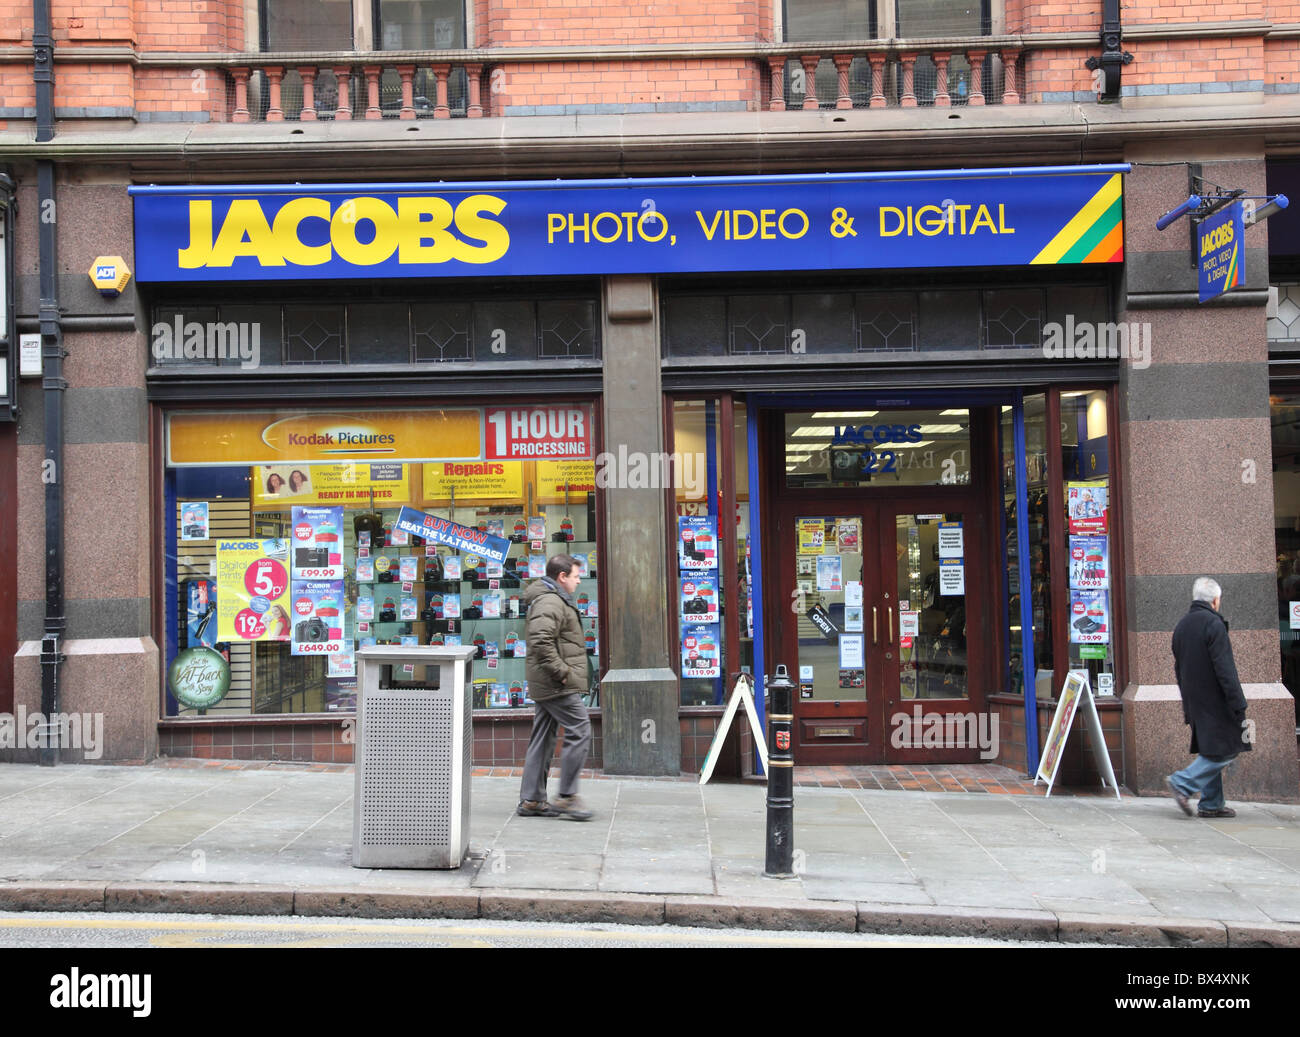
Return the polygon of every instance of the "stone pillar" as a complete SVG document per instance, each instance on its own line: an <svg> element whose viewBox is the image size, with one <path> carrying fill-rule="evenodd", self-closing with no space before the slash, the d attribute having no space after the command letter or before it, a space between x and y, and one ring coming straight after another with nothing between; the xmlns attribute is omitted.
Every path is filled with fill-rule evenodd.
<svg viewBox="0 0 1300 1037"><path fill-rule="evenodd" d="M669 658L670 602L664 492L662 488L630 488L616 478L604 490L605 613L607 641L603 651L609 668L601 683L603 762L606 773L644 775L676 775L680 773L679 686ZM603 315L604 371L603 412L604 450L614 456L641 453L656 456L665 451L657 302L654 280L641 276L613 276L605 278Z"/></svg>
<svg viewBox="0 0 1300 1037"><path fill-rule="evenodd" d="M1265 192L1265 164L1261 153L1234 160L1209 161L1221 151L1211 142L1178 142L1178 152L1129 154L1138 165L1125 177L1125 269L1119 321L1150 326L1150 356L1121 362L1119 432L1126 586L1129 683L1124 692L1125 784L1141 794L1165 794L1164 775L1189 764L1190 729L1184 724L1170 647L1172 629L1190 606L1193 579L1204 574L1220 582L1235 657L1254 727L1254 750L1243 754L1225 780L1227 800L1297 801L1298 771L1292 698L1280 681L1265 307L1268 279L1266 228L1245 230L1245 287L1206 304L1199 303L1186 218L1159 233L1154 220L1189 194L1185 161L1206 157L1202 175L1218 184L1259 196Z"/></svg>
<svg viewBox="0 0 1300 1037"><path fill-rule="evenodd" d="M157 756L161 655L151 636L152 529L156 516L150 490L149 412L144 383L149 341L142 333L135 280L113 301L100 296L86 274L97 255L121 255L134 270L131 202L127 196L128 176L79 167L74 181L61 177L58 186L58 292L64 317L100 323L99 330L64 329L66 392L64 417L64 528L66 633L59 676L59 712L88 715L104 736L99 745L63 749L60 762L145 762ZM40 648L45 611L44 403L40 380L22 382L17 436L18 650L15 659L15 711L30 717L41 710ZM36 314L39 296L37 221L39 214L33 176L22 185L17 241L17 304L20 318ZM0 760L37 763L37 749L0 750Z"/></svg>

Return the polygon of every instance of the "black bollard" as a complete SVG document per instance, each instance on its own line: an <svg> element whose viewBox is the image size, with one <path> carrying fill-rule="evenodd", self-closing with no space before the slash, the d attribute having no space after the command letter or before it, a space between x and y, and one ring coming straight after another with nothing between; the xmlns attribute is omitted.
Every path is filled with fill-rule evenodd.
<svg viewBox="0 0 1300 1037"><path fill-rule="evenodd" d="M766 851L765 877L793 878L793 758L791 736L793 720L793 684L784 665L778 665L776 675L768 682L769 764L767 802Z"/></svg>

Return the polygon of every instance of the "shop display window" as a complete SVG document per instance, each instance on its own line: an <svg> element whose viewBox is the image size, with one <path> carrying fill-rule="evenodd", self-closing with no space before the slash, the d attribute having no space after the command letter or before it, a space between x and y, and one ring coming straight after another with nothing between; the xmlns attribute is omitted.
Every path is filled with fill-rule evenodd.
<svg viewBox="0 0 1300 1037"><path fill-rule="evenodd" d="M1002 410L1000 432L1002 467L1003 533L1005 555L1008 641L1005 686L1014 694L1022 694L1024 686L1024 646L1022 625L1020 567L1023 563L1029 567L1032 600L1033 650L1037 684L1043 684L1037 697L1048 698L1053 680L1051 566L1048 525L1050 509L1047 456L1046 397L1041 393L1028 396L1024 399L1027 479L1027 544L1022 548L1019 539L1016 500L1015 445L1012 408L1006 405Z"/></svg>
<svg viewBox="0 0 1300 1037"><path fill-rule="evenodd" d="M736 406L730 432L734 458L736 509L732 522L721 522L722 478L727 430L723 422L721 401L716 399L675 400L672 411L675 466L674 495L675 578L669 590L677 620L682 705L707 705L725 702L727 678L752 663L753 646L746 421L744 407ZM735 616L725 591L729 570L734 564L737 584Z"/></svg>
<svg viewBox="0 0 1300 1037"><path fill-rule="evenodd" d="M1061 560L1067 565L1067 588L1068 670L1087 670L1094 694L1115 693L1116 594L1120 589L1113 577L1114 538L1112 532L1113 503L1109 459L1109 429L1107 396L1104 390L1061 392L1060 416L1066 557Z"/></svg>
<svg viewBox="0 0 1300 1037"><path fill-rule="evenodd" d="M1026 683L1020 597L1022 565L1028 567L1033 629L1034 693L1039 700L1053 699L1068 671L1087 671L1094 695L1118 694L1117 631L1114 518L1117 514L1110 470L1110 429L1106 389L1058 390L1025 396L1027 512L1027 544L1020 545L1016 514L1015 451L1011 407L1003 408L1000 429L1007 644L1003 667L1005 690L1022 696Z"/></svg>
<svg viewBox="0 0 1300 1037"><path fill-rule="evenodd" d="M582 565L583 580L576 595L594 675L599 673L599 556L596 536L593 408L586 403L524 407L292 412L175 412L167 416L165 477L167 716L332 713L354 710L356 702L355 650L367 644L473 645L473 706L492 710L530 705L526 676L527 641L522 591L556 553L572 554ZM399 527L404 507L438 519L439 536L420 537ZM424 680L420 667L392 674L396 682Z"/></svg>
<svg viewBox="0 0 1300 1037"><path fill-rule="evenodd" d="M1300 393L1275 393L1270 399L1272 438L1272 454L1278 615L1282 682L1296 700L1296 724L1300 730Z"/></svg>

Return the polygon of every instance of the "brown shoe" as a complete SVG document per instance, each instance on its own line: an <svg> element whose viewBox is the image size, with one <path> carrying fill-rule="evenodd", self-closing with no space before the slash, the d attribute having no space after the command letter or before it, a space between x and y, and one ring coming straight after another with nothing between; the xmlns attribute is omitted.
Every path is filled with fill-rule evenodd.
<svg viewBox="0 0 1300 1037"><path fill-rule="evenodd" d="M1176 802L1185 815L1189 817L1193 816L1193 810L1188 797L1181 793L1174 784L1171 777L1166 777L1165 783Z"/></svg>
<svg viewBox="0 0 1300 1037"><path fill-rule="evenodd" d="M527 817L553 817L558 816L558 812L548 801L532 801L524 800L519 803L516 812L518 816Z"/></svg>
<svg viewBox="0 0 1300 1037"><path fill-rule="evenodd" d="M594 814L586 808L582 800L576 795L570 796L559 796L549 805L555 810L559 816L576 821L589 821Z"/></svg>
<svg viewBox="0 0 1300 1037"><path fill-rule="evenodd" d="M1235 818L1236 814L1235 810L1226 806L1215 810L1198 810L1197 816L1201 818Z"/></svg>

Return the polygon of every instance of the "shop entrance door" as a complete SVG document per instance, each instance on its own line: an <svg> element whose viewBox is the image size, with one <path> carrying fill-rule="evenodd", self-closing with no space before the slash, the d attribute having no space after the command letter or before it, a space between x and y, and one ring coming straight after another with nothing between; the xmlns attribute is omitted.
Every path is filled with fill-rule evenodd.
<svg viewBox="0 0 1300 1037"><path fill-rule="evenodd" d="M984 702L993 595L986 564L988 535L982 513L971 496L940 495L872 500L868 494L783 501L777 517L782 605L777 661L788 662L795 691L795 761L801 765L836 764L978 762L995 736Z"/></svg>

